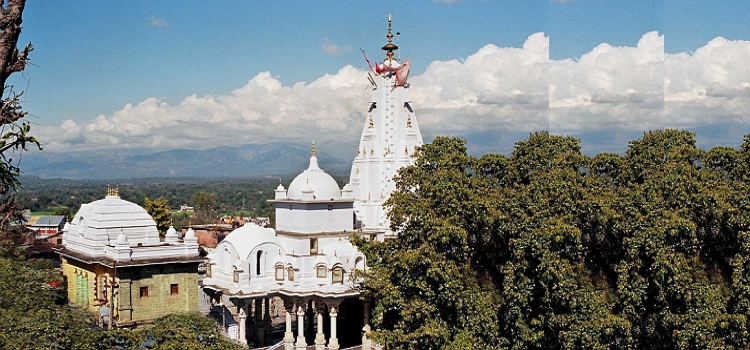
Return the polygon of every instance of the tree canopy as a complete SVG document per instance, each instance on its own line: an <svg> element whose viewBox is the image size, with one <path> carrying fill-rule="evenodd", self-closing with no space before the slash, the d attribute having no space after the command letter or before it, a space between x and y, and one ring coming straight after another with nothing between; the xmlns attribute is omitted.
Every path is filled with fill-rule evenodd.
<svg viewBox="0 0 750 350"><path fill-rule="evenodd" d="M156 223L160 238L164 238L171 224L171 216L170 212L171 208L167 199L163 197L151 200L147 197L144 197L144 208L147 212L154 220Z"/></svg>
<svg viewBox="0 0 750 350"><path fill-rule="evenodd" d="M392 228L401 232L397 239L384 242L359 240L355 242L367 256L370 269L365 275L364 290L378 301L373 311L375 338L391 349L548 349L706 348L747 349L749 326L746 315L750 309L750 188L749 184L750 134L739 149L718 147L705 151L697 147L694 133L682 130L655 130L630 143L624 155L604 153L589 157L581 153L579 139L538 132L517 143L511 156L491 154L476 158L467 154L464 140L439 137L419 149L415 165L401 169L389 205Z"/></svg>

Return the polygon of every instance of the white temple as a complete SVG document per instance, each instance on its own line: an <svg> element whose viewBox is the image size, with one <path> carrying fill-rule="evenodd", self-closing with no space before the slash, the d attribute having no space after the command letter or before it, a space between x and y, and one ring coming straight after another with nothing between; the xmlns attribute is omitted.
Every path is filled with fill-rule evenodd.
<svg viewBox="0 0 750 350"><path fill-rule="evenodd" d="M280 183L275 192L276 229L262 227L249 223L233 231L209 254L205 278L202 283L205 292L224 305L233 304L239 316L239 333L235 336L242 344L267 345L271 326L269 299L276 297L283 298L286 318L285 349L305 349L311 341L318 350L339 348L338 330L348 330L361 342L360 331L369 321L368 303L360 300L360 293L354 271L366 269L365 256L350 243L349 238L355 233L382 239L393 236L383 205L395 188L393 178L399 168L412 164L415 147L422 146L422 139L409 98L407 79L410 61L400 63L393 56L398 47L392 43L391 24L389 15L388 44L382 48L388 53L381 67L377 62L369 78L374 88L359 147L351 169L351 183L340 188L334 179L319 167L314 144L308 168L294 178L287 189ZM342 309L341 318L351 317L337 326L337 317ZM296 336L292 329L292 318L298 319Z"/></svg>
<svg viewBox="0 0 750 350"><path fill-rule="evenodd" d="M66 224L63 230L63 240L64 252L68 252L81 254L93 260L117 262L120 266L136 264L144 260L199 259L199 246L194 234L186 236L181 242L174 228L170 229L164 241L160 240L155 221L143 208L134 203L121 199L117 190L108 190L107 196L103 199L82 205L71 222Z"/></svg>
<svg viewBox="0 0 750 350"><path fill-rule="evenodd" d="M409 70L409 59L401 63L395 60L393 51L399 49L392 41L391 25L389 16L388 44L381 48L387 52L387 56L380 67L376 62L374 71L375 77L369 76L373 88L366 120L362 133L359 146L350 172L351 186L355 200L354 205L355 213L363 231L378 234L380 239L393 235L387 215L383 205L395 188L394 178L399 168L412 164L414 150L423 144L417 121L409 95L409 85L406 81Z"/></svg>

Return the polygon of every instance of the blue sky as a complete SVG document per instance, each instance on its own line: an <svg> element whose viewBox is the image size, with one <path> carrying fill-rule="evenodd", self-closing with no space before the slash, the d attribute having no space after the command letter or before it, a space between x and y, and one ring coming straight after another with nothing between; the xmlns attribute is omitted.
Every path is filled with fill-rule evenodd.
<svg viewBox="0 0 750 350"><path fill-rule="evenodd" d="M652 128L675 127L706 131L698 138L707 146L726 144L737 147L750 122L747 112L750 74L739 61L748 49L750 2L734 0L691 1L687 0L529 0L519 1L471 0L419 1L234 1L218 2L72 1L28 2L20 43L33 42L32 64L24 74L11 77L17 89L26 89L25 102L47 151L136 148L160 150L167 148L200 148L280 141L301 142L312 133L348 144L358 139L362 99L367 99L366 65L359 50L364 49L372 61L382 60L389 12L393 15L394 32L398 31L402 57L413 56L412 92L425 139L444 134L468 138L474 152L510 152L513 143L534 131L544 129L585 138L583 147L589 154L604 150L622 151L632 137ZM300 119L281 124L276 116L285 113ZM703 66L724 73L714 77L710 70L699 74ZM330 121L315 124L321 114Z"/></svg>

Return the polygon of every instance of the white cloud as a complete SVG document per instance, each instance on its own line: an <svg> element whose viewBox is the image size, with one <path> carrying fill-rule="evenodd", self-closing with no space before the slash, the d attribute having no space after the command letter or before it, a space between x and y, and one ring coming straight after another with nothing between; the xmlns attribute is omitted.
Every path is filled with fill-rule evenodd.
<svg viewBox="0 0 750 350"><path fill-rule="evenodd" d="M335 74L325 75L308 84L300 82L286 87L268 71L258 74L245 85L226 95L188 96L179 104L171 105L156 98L149 98L136 104L130 104L110 115L101 115L87 122L66 121L58 127L39 127L37 133L40 140L51 140L44 147L49 150L105 148L110 147L204 148L228 145L282 141L333 140L356 143L364 121L370 89L365 70L346 65ZM423 75L410 77L411 93L423 133L460 135L490 128L505 128L518 131L530 131L547 128L547 83L545 79L549 44L548 37L539 33L530 36L522 48L501 48L494 45L487 45L463 61L432 62Z"/></svg>
<svg viewBox="0 0 750 350"><path fill-rule="evenodd" d="M664 96L664 36L654 31L643 35L635 47L617 47L604 43L599 45L576 61L571 59L557 60L550 61L549 75L550 107L550 128L552 132L566 134L603 129L618 128L645 130L661 127Z"/></svg>
<svg viewBox="0 0 750 350"><path fill-rule="evenodd" d="M495 139L546 129L556 133L580 135L618 135L633 135L650 129L672 127L693 129L721 124L726 130L750 129L750 68L742 58L750 57L750 41L731 41L721 38L714 39L693 53L664 54L664 35L645 33L636 46L615 47L605 43L597 46L578 60L549 60L549 38L542 33L532 34L520 48L487 45L463 60L435 61L429 64L423 74L409 77L410 93L424 135L479 135L489 142ZM110 115L101 115L87 122L67 120L58 126L42 126L35 129L35 136L46 141L45 150L61 150L132 147L177 148L204 148L251 143L317 141L356 142L364 122L370 89L365 70L346 65L334 74L327 74L312 82L285 86L269 72L259 73L243 86L225 95L188 96L178 104L168 104L154 97L129 105ZM720 136L698 135L708 143L715 143Z"/></svg>
<svg viewBox="0 0 750 350"><path fill-rule="evenodd" d="M330 56L338 56L346 52L351 52L352 48L349 46L340 46L334 43L330 42L328 38L325 38L323 44L321 44L321 50L326 54Z"/></svg>
<svg viewBox="0 0 750 350"><path fill-rule="evenodd" d="M750 130L750 66L746 63L750 53L750 41L732 41L718 37L692 53L665 54L665 114L670 122L686 127L693 127L708 124L734 124L743 125L746 130Z"/></svg>
<svg viewBox="0 0 750 350"><path fill-rule="evenodd" d="M149 25L153 27L157 27L162 28L171 26L171 23L164 19L153 16L152 15L149 19Z"/></svg>

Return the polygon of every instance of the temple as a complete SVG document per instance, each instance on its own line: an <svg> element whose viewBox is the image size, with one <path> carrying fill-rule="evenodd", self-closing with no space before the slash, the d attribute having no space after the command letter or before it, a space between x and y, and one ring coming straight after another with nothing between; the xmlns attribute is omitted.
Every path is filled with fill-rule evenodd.
<svg viewBox="0 0 750 350"><path fill-rule="evenodd" d="M188 234L181 240L172 226L166 234L164 241L160 239L155 221L143 208L134 203L121 199L117 189L108 188L106 198L83 205L71 222L63 227L62 244L58 250L62 258L62 272L67 281L68 299L88 311L99 314L102 325L123 327L145 323L174 312L198 312L198 265L205 260L199 256L199 247L195 234Z"/></svg>
<svg viewBox="0 0 750 350"><path fill-rule="evenodd" d="M407 81L410 65L409 58L401 63L394 57L394 52L399 47L392 42L391 20L389 15L388 42L382 49L386 52L386 57L380 66L377 62L368 77L373 88L369 106L359 144L350 172L351 186L354 198L354 210L359 226L365 234L375 235L380 239L394 236L383 205L395 188L394 177L400 168L412 164L415 147L421 146L423 142L409 94L409 85Z"/></svg>

